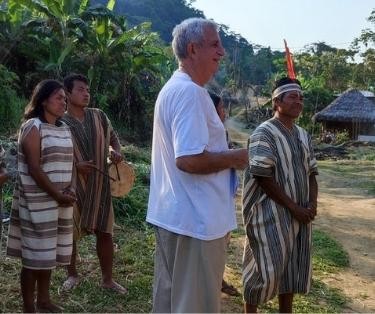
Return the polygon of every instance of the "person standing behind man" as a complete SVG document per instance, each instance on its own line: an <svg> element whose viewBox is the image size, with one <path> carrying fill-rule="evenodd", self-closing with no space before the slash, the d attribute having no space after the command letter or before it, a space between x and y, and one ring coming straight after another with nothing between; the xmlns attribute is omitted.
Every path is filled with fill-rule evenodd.
<svg viewBox="0 0 375 314"><path fill-rule="evenodd" d="M215 107L217 113L220 119L224 125L227 116L226 112L222 98L213 92L208 92L211 98ZM240 295L238 291L234 286L227 283L223 277L221 290L222 292L231 296L236 296ZM231 187L233 184L232 194L235 199L237 191L238 185L238 180L235 169L231 169ZM229 134L226 129L226 137L229 148L233 148L231 143L229 139ZM230 240L231 236L229 232L227 235L227 246L229 247Z"/></svg>
<svg viewBox="0 0 375 314"><path fill-rule="evenodd" d="M119 284L113 280L112 273L114 248L113 243L113 233L114 215L109 180L108 171L107 156L114 164L119 163L122 159L120 142L113 129L110 121L102 110L94 108L87 108L90 101L90 94L87 77L79 74L73 74L66 77L64 81L67 97L67 111L62 120L71 127L74 143L74 159L78 174L77 183L77 201L74 207L74 240L71 264L67 267L68 277L63 286L64 290L69 290L79 283L78 273L76 267L77 248L76 243L83 235L95 233L96 237L96 248L102 274L102 287L111 289L123 295L128 291Z"/></svg>
<svg viewBox="0 0 375 314"><path fill-rule="evenodd" d="M233 199L230 189L230 168L242 169L246 167L248 160L246 149L228 150L224 126L217 114L207 91L203 86L210 80L219 67L219 63L225 54L218 32L218 26L212 21L200 18L191 18L182 22L174 28L172 45L173 51L179 63L179 68L160 91L155 105L152 149L151 181L147 217L146 221L155 226L156 246L153 291L153 312L220 312L220 292L226 257L226 234L237 227Z"/></svg>
<svg viewBox="0 0 375 314"><path fill-rule="evenodd" d="M280 312L292 312L293 293L308 293L311 282L311 235L312 221L317 213L317 204L318 188L316 178L318 173L310 136L305 130L295 124L295 120L299 117L303 108L303 95L299 80L283 78L276 82L272 94L274 117L258 126L250 137L249 146L249 154L250 158L249 167L244 174L243 205L243 216L247 236L243 264L243 283L244 289L245 311L253 313L257 311L257 306L278 295Z"/></svg>

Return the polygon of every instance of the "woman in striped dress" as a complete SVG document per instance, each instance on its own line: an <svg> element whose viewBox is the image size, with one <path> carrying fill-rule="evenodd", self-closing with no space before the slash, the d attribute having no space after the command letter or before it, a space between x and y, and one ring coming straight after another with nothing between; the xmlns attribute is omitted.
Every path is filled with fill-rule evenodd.
<svg viewBox="0 0 375 314"><path fill-rule="evenodd" d="M264 303L278 294L280 312L292 312L293 293L308 293L311 282L311 223L317 212L317 197L318 189L315 177L318 173L310 137L305 130L294 124L303 109L303 99L301 87L298 81L290 78L283 78L277 82L272 95L274 109L275 113L273 118L261 124L251 135L249 143L249 167L244 174L243 205L243 216L247 235L244 254L243 267L243 277L245 308L245 312L256 312L258 305Z"/></svg>
<svg viewBox="0 0 375 314"><path fill-rule="evenodd" d="M73 146L69 127L59 120L64 113L66 106L64 89L60 82L53 80L43 80L35 87L31 100L25 110L25 121L20 129L18 143L18 167L19 175L13 197L11 220L8 239L7 254L22 259L22 267L20 280L24 312L35 312L34 296L37 292L36 304L38 312L60 312L61 308L51 302L49 292L51 270L55 268L57 264L65 265L69 264L72 248L72 205L75 201L75 194L71 187L73 163Z"/></svg>

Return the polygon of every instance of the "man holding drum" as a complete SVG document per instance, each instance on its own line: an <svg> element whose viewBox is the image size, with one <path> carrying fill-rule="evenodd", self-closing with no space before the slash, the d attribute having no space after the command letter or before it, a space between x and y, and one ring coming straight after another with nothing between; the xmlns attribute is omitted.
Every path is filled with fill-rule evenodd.
<svg viewBox="0 0 375 314"><path fill-rule="evenodd" d="M67 97L67 111L62 120L71 127L74 144L74 157L77 173L77 185L76 189L77 201L74 207L74 242L71 263L67 268L69 276L62 286L66 290L70 290L79 283L78 273L76 267L76 241L86 234L96 233L96 248L102 273L101 287L111 289L121 294L125 294L127 290L119 284L113 280L112 274L113 258L113 235L114 216L108 171L107 156L115 165L122 161L121 148L119 140L106 114L99 109L87 107L90 101L90 94L87 77L79 74L72 74L63 79Z"/></svg>

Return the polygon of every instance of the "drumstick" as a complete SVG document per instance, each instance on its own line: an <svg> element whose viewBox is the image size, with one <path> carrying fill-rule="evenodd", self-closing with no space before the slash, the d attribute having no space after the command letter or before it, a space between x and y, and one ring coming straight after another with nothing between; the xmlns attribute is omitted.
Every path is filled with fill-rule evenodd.
<svg viewBox="0 0 375 314"><path fill-rule="evenodd" d="M116 167L116 169L118 180L120 180L120 177L117 164L115 165Z"/></svg>
<svg viewBox="0 0 375 314"><path fill-rule="evenodd" d="M93 168L105 176L106 176L111 180L116 181L116 179L112 177L108 174L99 169L100 168L93 167Z"/></svg>

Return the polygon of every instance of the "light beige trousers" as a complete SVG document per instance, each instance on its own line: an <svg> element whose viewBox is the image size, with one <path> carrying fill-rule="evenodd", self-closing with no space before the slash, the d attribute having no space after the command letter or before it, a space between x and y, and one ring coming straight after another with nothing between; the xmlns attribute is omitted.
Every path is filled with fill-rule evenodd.
<svg viewBox="0 0 375 314"><path fill-rule="evenodd" d="M156 313L219 313L221 300L221 287L226 258L227 236L215 240L207 241L197 239L173 233L159 227L155 227L156 246L154 274L153 297L153 312Z"/></svg>

